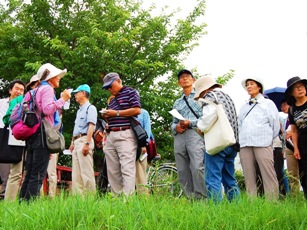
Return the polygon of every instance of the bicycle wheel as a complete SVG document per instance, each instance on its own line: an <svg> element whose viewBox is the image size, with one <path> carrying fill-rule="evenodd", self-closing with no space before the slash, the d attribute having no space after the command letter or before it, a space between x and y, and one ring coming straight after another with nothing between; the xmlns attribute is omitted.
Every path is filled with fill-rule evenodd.
<svg viewBox="0 0 307 230"><path fill-rule="evenodd" d="M178 173L176 167L167 165L163 165L153 172L150 178L150 182L152 191L154 194L165 195L171 195L175 197L179 197L181 196L183 192L180 186Z"/></svg>

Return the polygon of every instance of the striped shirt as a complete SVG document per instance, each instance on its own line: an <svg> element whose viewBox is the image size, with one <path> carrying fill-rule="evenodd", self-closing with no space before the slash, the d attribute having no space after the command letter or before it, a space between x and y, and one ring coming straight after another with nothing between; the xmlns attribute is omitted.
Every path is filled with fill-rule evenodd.
<svg viewBox="0 0 307 230"><path fill-rule="evenodd" d="M204 97L205 100L211 101L215 103L219 103L222 104L223 108L231 126L234 132L235 137L237 142L239 142L238 126L237 117L235 106L234 102L233 101L230 97L229 95L218 89L214 89L213 92L208 92ZM204 115L203 119L206 119L205 114ZM204 103L202 106L205 106L205 102L201 102ZM215 96L216 96L218 100L217 102Z"/></svg>
<svg viewBox="0 0 307 230"><path fill-rule="evenodd" d="M110 100L110 102L108 106L108 109L117 110L123 110L131 108L140 108L141 106L140 99L138 93L133 88L125 86L122 87L122 88L116 96ZM120 117L115 116L117 117L112 117L108 118L108 124L109 128L117 127L130 126L130 121L128 117Z"/></svg>
<svg viewBox="0 0 307 230"><path fill-rule="evenodd" d="M176 109L185 119L190 121L190 125L189 128L197 128L197 121L198 119L187 105L184 99L185 96L187 100L190 106L199 118L200 117L202 116L202 109L194 99L195 92L194 88L188 97L184 94L178 99L174 102L173 109ZM177 135L176 126L179 122L178 118L173 117L173 121L171 125L172 134Z"/></svg>
<svg viewBox="0 0 307 230"><path fill-rule="evenodd" d="M238 118L240 147L267 147L272 145L274 139L278 134L280 129L279 114L276 106L273 101L269 99L265 99L262 94L258 94L256 98L257 100L256 104L251 104L251 105L247 102L241 107L240 112Z"/></svg>

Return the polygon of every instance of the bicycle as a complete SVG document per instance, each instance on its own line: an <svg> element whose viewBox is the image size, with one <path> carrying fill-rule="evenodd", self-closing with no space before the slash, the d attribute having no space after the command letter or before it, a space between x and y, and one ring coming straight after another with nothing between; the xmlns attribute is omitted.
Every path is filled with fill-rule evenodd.
<svg viewBox="0 0 307 230"><path fill-rule="evenodd" d="M161 158L158 156L153 159L148 165L147 175L148 181L147 185L149 189L152 194L167 195L171 195L175 197L180 197L183 193L183 192L180 186L178 172L175 163L164 163L160 165L157 164L157 161ZM104 166L99 175L97 181L98 189L101 193L105 193L110 191L110 186L108 182L107 175L106 165L106 161L104 158Z"/></svg>
<svg viewBox="0 0 307 230"><path fill-rule="evenodd" d="M178 172L175 163L164 163L160 165L156 166L155 165L155 164L156 159L152 164L149 164L147 175L148 177L148 186L150 190L153 194L165 195L169 195L170 194L174 197L180 197L184 193L183 192L180 186Z"/></svg>

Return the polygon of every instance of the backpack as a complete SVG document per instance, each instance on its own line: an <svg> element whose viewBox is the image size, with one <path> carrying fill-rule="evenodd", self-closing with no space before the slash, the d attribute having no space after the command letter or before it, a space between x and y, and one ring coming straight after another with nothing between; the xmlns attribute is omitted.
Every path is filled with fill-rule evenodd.
<svg viewBox="0 0 307 230"><path fill-rule="evenodd" d="M10 124L13 136L18 140L26 140L34 134L35 134L40 125L40 117L36 111L35 95L37 91L37 88L36 91L32 90L26 93L21 103L17 104L12 111L10 118Z"/></svg>

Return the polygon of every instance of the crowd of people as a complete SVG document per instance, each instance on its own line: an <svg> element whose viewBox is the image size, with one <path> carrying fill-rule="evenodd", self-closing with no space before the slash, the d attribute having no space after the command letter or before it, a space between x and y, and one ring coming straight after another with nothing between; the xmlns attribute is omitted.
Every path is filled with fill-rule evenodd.
<svg viewBox="0 0 307 230"><path fill-rule="evenodd" d="M289 116L282 120L275 104L264 95L264 86L261 79L254 77L243 79L242 84L250 99L240 108L238 116L233 99L222 90L222 86L209 76L204 76L196 79L190 70L184 69L177 74L178 84L184 93L174 103L173 108L181 114L184 120L174 116L170 127L174 138L174 155L179 177L180 186L188 199L210 199L218 203L225 196L230 202L240 197L240 191L235 176L235 157L239 154L244 176L247 195L253 197L264 195L266 199L275 200L290 192L294 195L299 193L301 185L307 199L307 123L306 119L307 109L306 80L295 77L288 80L285 96L280 109ZM73 95L79 106L76 116L69 149L72 154L72 193L75 195L96 194L96 186L93 157L95 145L93 135L98 117L102 117L106 122L106 139L103 150L106 158L108 180L113 194L128 196L135 193L148 195L146 172L147 164L145 147L140 148L130 123L131 118L137 118L148 135L148 141L153 138L149 113L141 105L140 94L131 87L123 85L120 75L114 72L109 73L104 77L102 89L109 91L110 95L106 109L97 112L97 108L90 102L91 88L85 83L73 90L64 90L57 100L54 89L59 87L61 78L67 73L66 69L62 70L49 63L42 65L27 85L23 81L17 80L12 81L9 86L10 98L0 99L0 128L10 125L10 115L16 104L21 103L26 91L35 90L36 108L50 124L60 130L62 126L61 117L63 106ZM26 140L24 160L13 164L0 164L0 175L2 183L1 195L7 200L29 201L40 195L43 181L48 172L49 182L49 196L54 197L56 193L56 169L58 154L51 154L46 143L46 136L43 128L38 128L37 132ZM212 104L221 104L234 134L235 142L215 154L208 154L204 136L217 119L218 115ZM283 166L284 158L286 158L290 184L290 189L286 189L285 174ZM24 167L26 174L22 177ZM264 191L259 192L261 185Z"/></svg>

